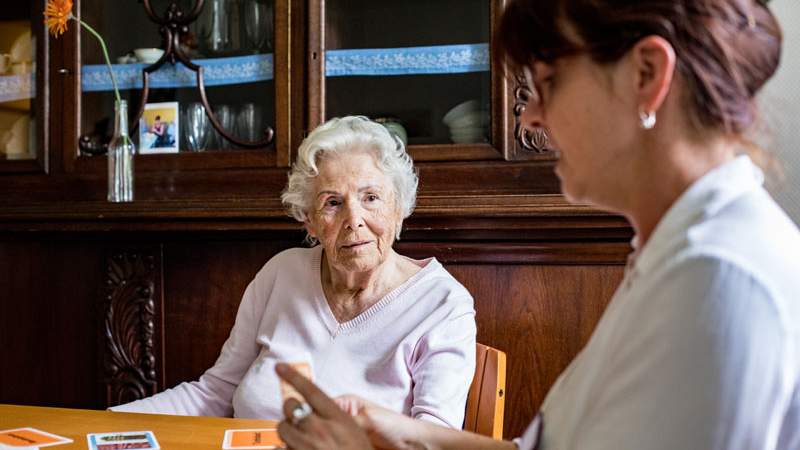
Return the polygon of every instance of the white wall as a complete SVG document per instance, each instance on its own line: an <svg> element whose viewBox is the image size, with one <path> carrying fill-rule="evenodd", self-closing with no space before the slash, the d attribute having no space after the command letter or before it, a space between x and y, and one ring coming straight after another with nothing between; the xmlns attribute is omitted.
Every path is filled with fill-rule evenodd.
<svg viewBox="0 0 800 450"><path fill-rule="evenodd" d="M764 124L762 135L758 140L761 145L776 156L784 172L782 181L768 174L768 187L777 200L798 225L800 222L800 0L771 0L770 6L780 22L784 33L784 40L781 64L775 76L765 87L761 94L760 107Z"/></svg>

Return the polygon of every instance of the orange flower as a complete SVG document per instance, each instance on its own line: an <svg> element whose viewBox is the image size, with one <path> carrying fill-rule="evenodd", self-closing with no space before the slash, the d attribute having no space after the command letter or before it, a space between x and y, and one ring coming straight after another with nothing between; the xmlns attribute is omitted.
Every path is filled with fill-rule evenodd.
<svg viewBox="0 0 800 450"><path fill-rule="evenodd" d="M65 32L67 28L67 21L72 18L72 14L73 0L48 0L46 6L44 13L45 19L45 23L50 33L55 37L57 37Z"/></svg>

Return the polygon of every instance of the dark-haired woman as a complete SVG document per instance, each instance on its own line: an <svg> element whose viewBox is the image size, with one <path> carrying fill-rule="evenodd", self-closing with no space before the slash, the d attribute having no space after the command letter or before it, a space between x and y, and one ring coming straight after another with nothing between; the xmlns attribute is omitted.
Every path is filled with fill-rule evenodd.
<svg viewBox="0 0 800 450"><path fill-rule="evenodd" d="M510 70L525 73L532 93L521 120L529 127L546 127L561 156L556 168L566 198L627 216L637 233L626 275L587 345L550 390L539 414L517 445L523 449L800 449L800 232L762 187L763 175L744 150L754 147L743 137L756 119L754 97L778 67L782 37L777 21L762 1L744 0L510 0L496 39L496 48ZM291 448L515 448L513 443L498 442L397 417L360 399L347 399L352 418L338 410L321 392L286 367L278 367L279 374L297 386L315 411L310 415L295 401L286 402L284 411L292 420L281 423L280 432Z"/></svg>

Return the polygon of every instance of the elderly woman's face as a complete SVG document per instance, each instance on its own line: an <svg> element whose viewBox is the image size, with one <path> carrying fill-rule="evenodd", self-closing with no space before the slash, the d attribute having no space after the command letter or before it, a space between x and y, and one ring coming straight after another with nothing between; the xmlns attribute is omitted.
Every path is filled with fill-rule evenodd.
<svg viewBox="0 0 800 450"><path fill-rule="evenodd" d="M400 212L391 181L377 165L373 154L367 151L328 155L318 162L319 174L315 179L312 206L306 226L310 235L318 239L324 248L329 265L338 270L360 272L374 269L388 257L401 219Z"/></svg>

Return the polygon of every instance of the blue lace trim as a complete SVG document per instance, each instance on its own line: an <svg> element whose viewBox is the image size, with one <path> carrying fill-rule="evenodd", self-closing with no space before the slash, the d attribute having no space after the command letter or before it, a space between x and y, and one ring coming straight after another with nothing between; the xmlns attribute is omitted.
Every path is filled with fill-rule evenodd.
<svg viewBox="0 0 800 450"><path fill-rule="evenodd" d="M326 76L380 76L426 74L445 74L490 71L489 44L470 44L401 48L326 50ZM273 79L273 54L254 55L194 60L193 62L204 67L204 81L207 86L252 83ZM150 75L151 88L187 87L196 87L196 75L180 64L167 65ZM84 92L113 90L111 80L105 65L83 65L81 85ZM147 64L112 65L120 89L140 89L142 85L142 70Z"/></svg>
<svg viewBox="0 0 800 450"><path fill-rule="evenodd" d="M402 48L362 49L330 50L326 51L326 76L332 77L339 76L363 76L463 73L474 72L483 72L489 70L489 49L488 44L465 44L438 46Z"/></svg>
<svg viewBox="0 0 800 450"><path fill-rule="evenodd" d="M260 54L244 56L193 60L194 63L203 67L205 86L211 86L250 83L273 79L273 54ZM181 64L172 65L166 64L159 70L150 74L149 78L151 88L196 87L196 74ZM114 90L106 65L83 65L81 75L81 88L85 92ZM112 65L119 89L141 89L143 81L142 70L149 64L138 63Z"/></svg>
<svg viewBox="0 0 800 450"><path fill-rule="evenodd" d="M35 74L25 74L23 75L18 75L0 76L0 102L7 102L28 99L35 97Z"/></svg>

